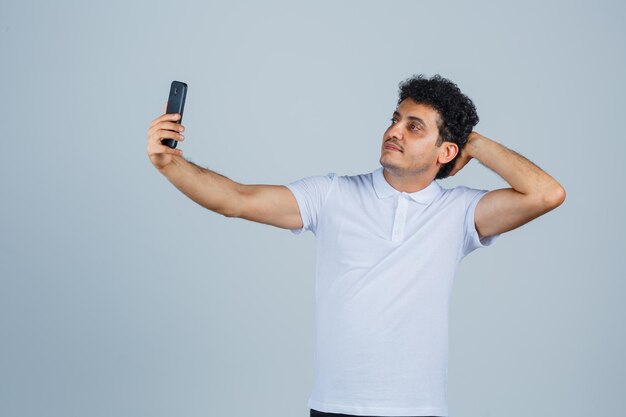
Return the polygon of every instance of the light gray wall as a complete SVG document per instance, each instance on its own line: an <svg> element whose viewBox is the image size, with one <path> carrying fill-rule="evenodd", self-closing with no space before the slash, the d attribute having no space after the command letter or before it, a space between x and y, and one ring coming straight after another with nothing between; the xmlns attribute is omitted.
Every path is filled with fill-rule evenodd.
<svg viewBox="0 0 626 417"><path fill-rule="evenodd" d="M161 113L172 79L189 83L184 121L187 139L181 146L188 158L243 183L285 184L308 175L365 173L377 168L382 134L397 100L397 83L415 73L440 74L453 80L476 103L481 120L476 130L528 157L562 183L568 194L563 206L519 229L503 234L493 248L476 251L462 262L451 300L450 349L450 410L452 416L558 416L617 415L626 408L624 350L625 228L623 112L625 108L625 5L619 1L527 2L269 2L13 2L0 2L2 157L0 165L0 416L305 416L313 377L314 236L216 215L188 200L151 166L145 150L148 124ZM440 182L445 188L460 184L489 189L507 186L497 175L473 160L458 176Z"/></svg>

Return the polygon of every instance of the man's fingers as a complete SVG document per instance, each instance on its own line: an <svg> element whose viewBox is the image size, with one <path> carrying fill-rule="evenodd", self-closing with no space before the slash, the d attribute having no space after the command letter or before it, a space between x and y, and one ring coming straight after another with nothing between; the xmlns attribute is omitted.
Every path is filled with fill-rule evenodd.
<svg viewBox="0 0 626 417"><path fill-rule="evenodd" d="M159 153L163 154L163 153L167 154L178 155L182 155L183 151L180 149L174 149L167 147L169 146L162 145L161 146L159 149Z"/></svg>
<svg viewBox="0 0 626 417"><path fill-rule="evenodd" d="M176 122L181 120L181 115L176 113L167 114L167 109L168 101L164 102L163 114L153 120L148 129L148 135L147 152L150 159L154 166L160 169L164 167L168 164L172 163L173 158L166 155L178 156L182 157L183 153L181 149L171 148L162 143L162 139L172 139L178 141L184 141L184 136L180 133L184 130L184 126Z"/></svg>
<svg viewBox="0 0 626 417"><path fill-rule="evenodd" d="M180 119L180 114L176 113L171 113L173 114L164 114L156 118L151 122L150 127L151 127L162 121L175 121Z"/></svg>
<svg viewBox="0 0 626 417"><path fill-rule="evenodd" d="M181 140L185 139L185 136L181 133L180 132L168 129L155 129L148 135L153 136L159 138L168 138L172 139Z"/></svg>
<svg viewBox="0 0 626 417"><path fill-rule="evenodd" d="M148 130L148 134L152 134L153 131L164 130L168 130L173 131L178 133L182 133L185 129L185 127L184 126L177 123L165 121L162 121L157 124L153 125L152 124Z"/></svg>
<svg viewBox="0 0 626 417"><path fill-rule="evenodd" d="M160 142L161 139L173 139L177 141L182 141L184 140L184 136L180 133L165 129L159 129L161 130L157 130L150 135L153 139Z"/></svg>

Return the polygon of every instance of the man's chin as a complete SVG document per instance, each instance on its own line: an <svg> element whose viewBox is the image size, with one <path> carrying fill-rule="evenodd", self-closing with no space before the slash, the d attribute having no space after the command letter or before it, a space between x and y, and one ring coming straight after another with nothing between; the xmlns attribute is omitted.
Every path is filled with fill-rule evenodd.
<svg viewBox="0 0 626 417"><path fill-rule="evenodd" d="M389 170L396 170L400 168L401 168L398 164L390 163L387 157L386 159L384 155L382 155L379 160L380 165Z"/></svg>

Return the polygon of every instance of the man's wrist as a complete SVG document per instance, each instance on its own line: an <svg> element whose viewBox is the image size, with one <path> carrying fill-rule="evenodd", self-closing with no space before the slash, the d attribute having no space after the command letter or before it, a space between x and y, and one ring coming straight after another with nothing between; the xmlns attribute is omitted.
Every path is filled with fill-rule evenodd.
<svg viewBox="0 0 626 417"><path fill-rule="evenodd" d="M471 132L469 136L465 148L466 151L470 157L475 158L482 144L487 138L475 132Z"/></svg>

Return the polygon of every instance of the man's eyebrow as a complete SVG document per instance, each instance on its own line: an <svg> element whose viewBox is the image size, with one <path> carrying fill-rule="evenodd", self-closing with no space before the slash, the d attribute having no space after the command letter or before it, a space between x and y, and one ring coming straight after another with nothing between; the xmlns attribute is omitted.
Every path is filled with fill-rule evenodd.
<svg viewBox="0 0 626 417"><path fill-rule="evenodd" d="M408 115L410 116L407 116L408 119L416 121L420 124L425 127L428 127L424 120L416 116ZM398 111L394 111L393 115L396 116L401 117L400 113Z"/></svg>

